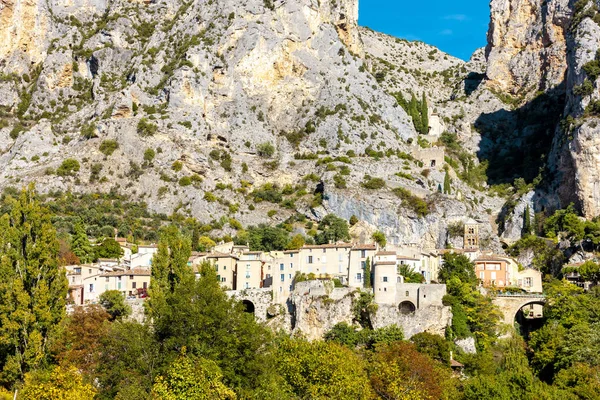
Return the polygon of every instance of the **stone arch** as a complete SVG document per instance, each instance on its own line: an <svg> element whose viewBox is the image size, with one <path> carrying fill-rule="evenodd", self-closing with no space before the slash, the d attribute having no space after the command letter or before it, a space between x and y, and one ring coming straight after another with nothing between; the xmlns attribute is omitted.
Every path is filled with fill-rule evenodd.
<svg viewBox="0 0 600 400"><path fill-rule="evenodd" d="M245 312L247 312L253 314L255 313L255 306L253 302L249 300L245 299L243 301L242 299L242 304L244 307Z"/></svg>
<svg viewBox="0 0 600 400"><path fill-rule="evenodd" d="M540 305L544 306L545 302L546 301L538 299L534 299L528 301L522 302L514 309L512 311L512 321L514 322L518 315L518 314L525 306L530 305Z"/></svg>
<svg viewBox="0 0 600 400"><path fill-rule="evenodd" d="M401 314L406 315L414 313L416 311L416 307L414 303L410 301L406 300L404 301L403 301L399 304L398 308Z"/></svg>

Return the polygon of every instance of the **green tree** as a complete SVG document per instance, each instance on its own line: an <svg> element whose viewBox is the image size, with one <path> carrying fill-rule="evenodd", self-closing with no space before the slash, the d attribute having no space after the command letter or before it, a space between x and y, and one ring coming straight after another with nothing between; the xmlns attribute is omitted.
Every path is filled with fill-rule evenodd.
<svg viewBox="0 0 600 400"><path fill-rule="evenodd" d="M116 290L110 290L102 293L99 298L99 303L107 312L111 316L111 320L120 320L126 317L131 314L131 307L125 303L124 295L120 291Z"/></svg>
<svg viewBox="0 0 600 400"><path fill-rule="evenodd" d="M524 235L528 235L532 233L532 226L530 209L529 205L527 205L524 211L523 218L523 233Z"/></svg>
<svg viewBox="0 0 600 400"><path fill-rule="evenodd" d="M428 107L427 100L425 96L425 92L422 93L422 98L420 106L421 106L420 112L421 116L421 126L422 128L421 133L424 134L428 134L429 132L429 128Z"/></svg>
<svg viewBox="0 0 600 400"><path fill-rule="evenodd" d="M446 253L443 257L443 264L439 272L439 279L445 283L449 281L453 278L457 278L464 283L475 283L477 279L475 273L475 266L464 254Z"/></svg>
<svg viewBox="0 0 600 400"><path fill-rule="evenodd" d="M284 338L277 345L277 369L295 396L288 396L288 398L319 399L368 399L372 397L368 379L365 369L365 362L355 353L345 346L332 342L325 342L319 341L311 342L301 339L294 339Z"/></svg>
<svg viewBox="0 0 600 400"><path fill-rule="evenodd" d="M97 259L100 258L113 259L120 258L124 252L119 243L115 240L111 238L106 238L100 245L95 247L95 255Z"/></svg>
<svg viewBox="0 0 600 400"><path fill-rule="evenodd" d="M56 366L49 371L39 371L26 373L24 385L20 394L19 399L28 400L86 400L94 398L96 391L90 383L86 383L81 373L74 367L70 367L64 368L60 366Z"/></svg>
<svg viewBox="0 0 600 400"><path fill-rule="evenodd" d="M403 264L398 266L398 274L403 276L404 278L405 283L420 283L424 282L424 278L422 274L413 270L410 266L406 264Z"/></svg>
<svg viewBox="0 0 600 400"><path fill-rule="evenodd" d="M151 164L154 159L156 155L156 154L155 150L151 148L147 148L144 153L144 160L148 165Z"/></svg>
<svg viewBox="0 0 600 400"><path fill-rule="evenodd" d="M264 224L260 224L259 226L252 226L248 228L248 243L252 251L267 251L284 250L289 242L289 233L284 229L277 227L268 226Z"/></svg>
<svg viewBox="0 0 600 400"><path fill-rule="evenodd" d="M422 127L422 119L420 113L420 106L418 101L414 93L411 93L411 99L408 105L409 110L409 114L412 118L415 129L418 133L422 133L423 128Z"/></svg>
<svg viewBox="0 0 600 400"><path fill-rule="evenodd" d="M329 214L321 220L317 228L321 231L315 238L315 242L318 244L323 244L334 243L339 241L350 240L349 230L347 221L332 214Z"/></svg>
<svg viewBox="0 0 600 400"><path fill-rule="evenodd" d="M450 360L450 345L444 338L438 335L427 332L421 332L411 337L410 341L414 343L419 352L427 355L433 359L439 361L445 365L448 365Z"/></svg>
<svg viewBox="0 0 600 400"><path fill-rule="evenodd" d="M71 176L76 174L80 169L80 165L78 161L74 159L68 158L70 159L65 159L56 171L57 175L62 176Z"/></svg>
<svg viewBox="0 0 600 400"><path fill-rule="evenodd" d="M93 261L95 257L95 253L93 248L90 243L83 224L80 220L74 225L74 233L71 242L71 249L74 254L79 258L80 262L85 263L89 263Z"/></svg>
<svg viewBox="0 0 600 400"><path fill-rule="evenodd" d="M28 189L22 191L17 199L10 197L6 200L8 212L0 217L0 296L0 356L1 380L9 384L23 378L25 373L44 365L48 359L48 345L57 334L59 325L65 316L65 302L68 284L64 270L59 267L58 258L59 245L56 236L56 232L51 222L50 212L39 204L34 189L31 185Z"/></svg>
<svg viewBox="0 0 600 400"><path fill-rule="evenodd" d="M364 287L366 288L370 288L372 287L371 274L371 262L369 257L368 256L365 263L364 276Z"/></svg>
<svg viewBox="0 0 600 400"><path fill-rule="evenodd" d="M357 215L352 215L349 220L350 226L352 226L356 225L359 221L357 217L355 216Z"/></svg>
<svg viewBox="0 0 600 400"><path fill-rule="evenodd" d="M185 400L189 399L208 400L233 400L237 398L234 392L222 383L222 374L220 369L214 361L201 358L187 356L182 351L182 355L175 360L169 367L166 372L165 376L159 376L156 381L152 390L154 399L159 400Z"/></svg>
<svg viewBox="0 0 600 400"><path fill-rule="evenodd" d="M386 246L387 242L386 238L384 233L380 231L377 231L373 233L371 238L379 245L379 247L383 248Z"/></svg>
<svg viewBox="0 0 600 400"><path fill-rule="evenodd" d="M292 236L286 247L286 249L291 250L297 250L301 248L305 245L306 241L303 235L299 234Z"/></svg>
<svg viewBox="0 0 600 400"><path fill-rule="evenodd" d="M443 193L446 194L451 194L451 179L448 170L447 170L445 174L443 186Z"/></svg>

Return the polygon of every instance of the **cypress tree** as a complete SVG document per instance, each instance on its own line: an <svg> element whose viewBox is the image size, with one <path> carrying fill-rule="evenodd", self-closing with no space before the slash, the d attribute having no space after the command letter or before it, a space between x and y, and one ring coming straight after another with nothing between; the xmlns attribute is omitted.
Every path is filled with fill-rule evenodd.
<svg viewBox="0 0 600 400"><path fill-rule="evenodd" d="M412 118L414 127L417 132L421 133L422 131L421 122L422 124L420 113L420 108L417 100L414 93L411 93L411 99L409 103L409 114Z"/></svg>
<svg viewBox="0 0 600 400"><path fill-rule="evenodd" d="M448 170L446 173L444 179L444 194L450 194L451 192L451 181Z"/></svg>
<svg viewBox="0 0 600 400"><path fill-rule="evenodd" d="M371 265L370 258L367 258L366 261L364 273L364 279L365 285L364 283L365 288L370 288L372 287L371 276Z"/></svg>
<svg viewBox="0 0 600 400"><path fill-rule="evenodd" d="M530 208L528 204L525 209L523 219L524 219L523 224L523 234L528 235L532 233L532 229Z"/></svg>
<svg viewBox="0 0 600 400"><path fill-rule="evenodd" d="M74 233L71 244L71 249L74 254L79 258L80 262L84 263L88 263L94 261L94 250L91 245L89 241L82 222L78 221L74 227Z"/></svg>
<svg viewBox="0 0 600 400"><path fill-rule="evenodd" d="M428 134L429 132L428 106L427 102L424 91L422 95L422 100L420 105L421 107L420 114L421 112L421 120L422 134Z"/></svg>
<svg viewBox="0 0 600 400"><path fill-rule="evenodd" d="M59 245L54 227L51 222L50 212L39 204L33 185L23 190L18 199L8 198L8 212L0 217L0 356L1 380L10 384L24 377L25 373L45 365L48 361L49 345L58 334L58 328L65 316L65 301L68 289L68 284L64 269L60 268L58 260Z"/></svg>

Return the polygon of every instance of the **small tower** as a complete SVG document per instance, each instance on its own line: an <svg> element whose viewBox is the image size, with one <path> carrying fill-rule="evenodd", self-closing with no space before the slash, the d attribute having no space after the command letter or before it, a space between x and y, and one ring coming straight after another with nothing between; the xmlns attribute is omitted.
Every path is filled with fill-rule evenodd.
<svg viewBox="0 0 600 400"><path fill-rule="evenodd" d="M465 222L464 229L464 250L479 250L479 226L478 222L470 218Z"/></svg>

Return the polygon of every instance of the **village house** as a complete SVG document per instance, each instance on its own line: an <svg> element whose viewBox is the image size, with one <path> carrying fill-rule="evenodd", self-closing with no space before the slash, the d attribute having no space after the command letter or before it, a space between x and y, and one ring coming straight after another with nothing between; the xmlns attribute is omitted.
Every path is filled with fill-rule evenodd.
<svg viewBox="0 0 600 400"><path fill-rule="evenodd" d="M380 251L375 254L373 265L373 286L375 301L376 303L387 304L394 302L396 295L395 287L398 282L398 266L397 255L395 251Z"/></svg>
<svg viewBox="0 0 600 400"><path fill-rule="evenodd" d="M347 283L349 287L363 288L364 286L366 262L368 258L372 262L378 247L374 244L358 244L353 246L350 250L348 272L348 279Z"/></svg>
<svg viewBox="0 0 600 400"><path fill-rule="evenodd" d="M236 290L236 273L237 263L239 258L233 254L227 253L214 252L208 255L206 258L214 267L217 274L217 278L221 284L221 286L227 290Z"/></svg>
<svg viewBox="0 0 600 400"><path fill-rule="evenodd" d="M124 271L115 271L103 273L99 277L98 287L96 288L98 297L103 293L110 290L116 290L121 292L124 296L129 297L143 298L147 296L147 291L150 285L151 271L145 268L135 268Z"/></svg>
<svg viewBox="0 0 600 400"><path fill-rule="evenodd" d="M476 276L480 283L484 287L491 287L502 288L510 286L513 279L518 271L518 266L514 260L508 257L492 254L479 256L475 261L474 260Z"/></svg>
<svg viewBox="0 0 600 400"><path fill-rule="evenodd" d="M236 279L235 290L256 289L263 287L262 283L264 278L263 273L263 252L252 252L248 251L240 254L237 264Z"/></svg>
<svg viewBox="0 0 600 400"><path fill-rule="evenodd" d="M86 264L86 265L65 266L69 287L68 291L70 300L76 305L83 305L86 299L88 299L90 293L95 293L95 284L94 280L101 272L99 265Z"/></svg>

